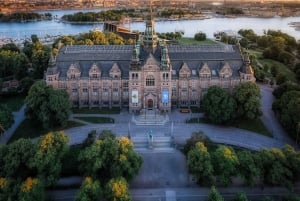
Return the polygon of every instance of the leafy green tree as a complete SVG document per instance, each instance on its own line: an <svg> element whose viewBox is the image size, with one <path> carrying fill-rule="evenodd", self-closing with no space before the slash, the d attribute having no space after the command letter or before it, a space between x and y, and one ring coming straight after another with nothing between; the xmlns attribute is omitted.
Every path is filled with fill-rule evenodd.
<svg viewBox="0 0 300 201"><path fill-rule="evenodd" d="M224 201L223 197L221 195L214 186L212 186L210 192L209 192L207 201Z"/></svg>
<svg viewBox="0 0 300 201"><path fill-rule="evenodd" d="M31 58L33 51L34 45L30 42L27 40L25 40L24 45L22 52L25 54L26 54L27 58L31 59Z"/></svg>
<svg viewBox="0 0 300 201"><path fill-rule="evenodd" d="M300 63L296 63L293 70L294 71L296 75L296 78L299 82L300 80ZM300 49L299 47L299 51L298 55L300 55ZM298 46L300 47L300 43Z"/></svg>
<svg viewBox="0 0 300 201"><path fill-rule="evenodd" d="M286 158L287 163L284 165L289 168L289 169L292 173L293 176L290 177L293 179L293 182L297 182L300 177L300 168L299 170L300 164L300 152L296 151L295 150L294 148L289 145L286 145L282 150Z"/></svg>
<svg viewBox="0 0 300 201"><path fill-rule="evenodd" d="M243 38L239 40L240 45L245 48L248 48L249 46L249 40L247 38Z"/></svg>
<svg viewBox="0 0 300 201"><path fill-rule="evenodd" d="M290 194L289 195L285 195L282 197L282 201L300 201L300 197L298 195Z"/></svg>
<svg viewBox="0 0 300 201"><path fill-rule="evenodd" d="M288 80L287 76L285 74L279 73L276 77L276 84L280 85L284 83Z"/></svg>
<svg viewBox="0 0 300 201"><path fill-rule="evenodd" d="M266 35L262 35L264 36L258 37L257 44L259 47L265 48L269 46L270 44L271 37Z"/></svg>
<svg viewBox="0 0 300 201"><path fill-rule="evenodd" d="M20 50L16 45L15 43L6 43L8 44L3 44L1 48L0 49L1 50L8 50L14 52L20 52Z"/></svg>
<svg viewBox="0 0 300 201"><path fill-rule="evenodd" d="M7 176L5 172L4 170L3 172L5 164L5 160L4 159L7 153L7 146L5 145L0 144L0 169L3 171L0 171L0 178L3 178Z"/></svg>
<svg viewBox="0 0 300 201"><path fill-rule="evenodd" d="M33 170L30 166L29 162L32 157L33 157L34 153L33 145L30 139L20 139L16 141L15 141L7 146L7 149L3 148L4 153L7 153L4 157L4 161L3 168L1 168L1 173L2 171L4 177L10 177L24 179L31 175L35 175L35 170Z"/></svg>
<svg viewBox="0 0 300 201"><path fill-rule="evenodd" d="M271 75L272 73L273 77L276 77L278 74L279 73L278 68L279 68L277 64L273 64L271 67Z"/></svg>
<svg viewBox="0 0 300 201"><path fill-rule="evenodd" d="M200 131L192 133L191 137L187 140L183 150L184 154L187 155L189 151L195 147L196 143L201 142L206 146L210 146L211 145L211 141L209 139L202 131Z"/></svg>
<svg viewBox="0 0 300 201"><path fill-rule="evenodd" d="M127 181L123 178L121 177L117 177L119 178L114 178L110 179L106 186L106 196L108 200L119 201L131 201L131 198L129 194L129 189Z"/></svg>
<svg viewBox="0 0 300 201"><path fill-rule="evenodd" d="M28 58L27 57L24 53L22 53L18 54L15 58L15 68L16 70L14 74L17 79L21 79L27 76L28 74L28 70L30 66L30 64L28 63L30 63Z"/></svg>
<svg viewBox="0 0 300 201"><path fill-rule="evenodd" d="M235 102L228 94L224 89L218 86L213 86L208 89L208 90L206 94L203 98L203 108L204 106L205 115L208 119L210 121L214 123L224 123L229 121L233 119L236 107L236 103Z"/></svg>
<svg viewBox="0 0 300 201"><path fill-rule="evenodd" d="M109 43L107 38L103 32L99 31L93 31L89 33L88 39L89 39L96 45L108 45Z"/></svg>
<svg viewBox="0 0 300 201"><path fill-rule="evenodd" d="M69 147L67 144L69 140L68 136L67 136L62 132L52 132L54 133L49 133L44 136L41 136L35 144L35 148L36 152L30 162L31 167L36 168L38 172L39 177L44 181L46 186L51 186L55 184L59 177L61 169L62 160Z"/></svg>
<svg viewBox="0 0 300 201"><path fill-rule="evenodd" d="M40 42L39 41L39 39L37 35L36 34L32 34L34 35L31 35L31 39L32 43Z"/></svg>
<svg viewBox="0 0 300 201"><path fill-rule="evenodd" d="M14 122L14 118L12 112L7 106L7 105L0 104L0 134L2 133L2 129L5 130L11 127L11 126Z"/></svg>
<svg viewBox="0 0 300 201"><path fill-rule="evenodd" d="M292 171L285 165L288 163L286 157L282 151L274 148L270 150L264 149L258 154L260 154L261 168L263 181L266 183L274 185L284 185L288 187L292 187L292 175L293 177Z"/></svg>
<svg viewBox="0 0 300 201"><path fill-rule="evenodd" d="M16 64L15 60L19 53L17 52L13 52L9 50L0 50L0 77L3 77L10 76L14 75L16 71L16 67L15 64Z"/></svg>
<svg viewBox="0 0 300 201"><path fill-rule="evenodd" d="M124 39L118 35L114 33L110 32L107 36L107 38L109 42L109 44L116 45L124 45Z"/></svg>
<svg viewBox="0 0 300 201"><path fill-rule="evenodd" d="M281 96L281 98L275 101L272 106L274 111L278 114L281 124L289 131L290 131L291 135L296 138L296 136L298 125L300 121L300 95L300 91L288 91Z"/></svg>
<svg viewBox="0 0 300 201"><path fill-rule="evenodd" d="M237 104L237 115L240 117L250 119L255 119L262 115L261 106L261 101L260 103L261 96L259 87L254 83L252 82L243 82L234 87L233 92L233 97L235 100Z"/></svg>
<svg viewBox="0 0 300 201"><path fill-rule="evenodd" d="M43 183L38 179L29 177L22 183L21 188L19 195L19 199L17 200L24 201L43 201L44 199L44 190Z"/></svg>
<svg viewBox="0 0 300 201"><path fill-rule="evenodd" d="M196 143L195 147L188 152L187 158L187 162L189 170L189 172L193 174L196 178L199 183L203 183L203 182L207 183L211 183L213 179L213 168L210 155L205 146L202 142L197 142L199 143Z"/></svg>
<svg viewBox="0 0 300 201"><path fill-rule="evenodd" d="M79 190L76 196L75 201L93 201L100 200L102 196L100 182L96 180L94 180L90 177L86 177Z"/></svg>
<svg viewBox="0 0 300 201"><path fill-rule="evenodd" d="M0 177L0 200L3 201L8 201L19 200L18 193L19 195L20 187L21 184L20 184L19 180L15 180L11 178L7 177L7 178L4 177Z"/></svg>
<svg viewBox="0 0 300 201"><path fill-rule="evenodd" d="M133 150L133 145L131 141L127 138L123 137L118 139L111 137L107 137L103 139L97 140L90 146L84 149L79 155L79 160L81 163L81 169L87 174L92 176L96 178L108 179L118 177L123 177L130 181L137 173L140 167L141 167L142 161L141 157Z"/></svg>
<svg viewBox="0 0 300 201"><path fill-rule="evenodd" d="M198 41L202 41L206 40L206 34L202 32L199 32L194 35L194 39Z"/></svg>
<svg viewBox="0 0 300 201"><path fill-rule="evenodd" d="M231 177L237 175L237 168L239 163L238 158L234 150L230 147L223 146L219 146L213 154L213 164L214 170L219 179L222 184L222 185L227 186L232 183Z"/></svg>
<svg viewBox="0 0 300 201"><path fill-rule="evenodd" d="M298 84L291 82L288 81L288 82L283 83L279 85L279 86L274 89L273 94L277 99L281 98L281 96L285 93L289 91L295 90L296 91L300 91L300 86Z"/></svg>
<svg viewBox="0 0 300 201"><path fill-rule="evenodd" d="M286 51L282 51L278 56L278 60L285 64L293 64L295 60L295 56L291 53Z"/></svg>
<svg viewBox="0 0 300 201"><path fill-rule="evenodd" d="M248 201L248 199L245 193L243 192L239 192L241 193L237 193L234 198L233 201Z"/></svg>
<svg viewBox="0 0 300 201"><path fill-rule="evenodd" d="M34 69L35 78L43 78L44 72L47 68L48 66L48 62L50 57L50 53L51 51L48 47L44 46L44 48L40 49L34 49L32 53L31 62L32 60L32 66Z"/></svg>
<svg viewBox="0 0 300 201"><path fill-rule="evenodd" d="M260 173L260 169L259 168L256 164L255 158L254 157L254 153L252 153L248 151L238 151L237 154L239 162L238 166L237 167L239 176L241 177L246 185L250 185L251 187L254 183L254 180L259 177Z"/></svg>
<svg viewBox="0 0 300 201"><path fill-rule="evenodd" d="M51 127L60 126L64 126L66 123L70 113L71 113L70 106L69 98L66 92L61 90L54 90L51 86L47 86L44 81L39 81L33 84L28 93L28 95L25 100L26 105L27 103L26 112L26 116L42 124L43 128L47 129L47 128Z"/></svg>

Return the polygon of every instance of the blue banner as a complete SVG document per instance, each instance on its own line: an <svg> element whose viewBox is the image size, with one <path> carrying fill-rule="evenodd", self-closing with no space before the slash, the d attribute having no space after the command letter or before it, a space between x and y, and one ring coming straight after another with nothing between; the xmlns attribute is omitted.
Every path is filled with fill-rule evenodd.
<svg viewBox="0 0 300 201"><path fill-rule="evenodd" d="M167 90L163 90L162 93L162 103L168 103L169 101L169 91Z"/></svg>

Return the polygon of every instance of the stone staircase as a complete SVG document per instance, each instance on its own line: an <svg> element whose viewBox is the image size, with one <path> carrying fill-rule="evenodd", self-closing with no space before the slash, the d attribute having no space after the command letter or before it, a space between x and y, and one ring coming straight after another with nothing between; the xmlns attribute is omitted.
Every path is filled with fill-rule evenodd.
<svg viewBox="0 0 300 201"><path fill-rule="evenodd" d="M137 125L142 125L146 126L151 125L165 125L169 120L169 116L166 114L160 114L160 112L153 110L145 110L140 113L142 114L137 115L133 115L132 118L132 122L136 124Z"/></svg>
<svg viewBox="0 0 300 201"><path fill-rule="evenodd" d="M172 147L172 140L170 136L153 136L151 137L147 135L142 135L144 136L135 136L131 138L132 141L134 145L134 149L139 152L148 151L146 152L153 151L163 152L167 151L167 152L176 150Z"/></svg>

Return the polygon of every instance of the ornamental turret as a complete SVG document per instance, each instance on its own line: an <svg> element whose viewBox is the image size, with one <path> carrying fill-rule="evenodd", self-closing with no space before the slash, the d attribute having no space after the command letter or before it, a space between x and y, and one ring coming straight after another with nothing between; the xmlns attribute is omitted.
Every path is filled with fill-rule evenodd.
<svg viewBox="0 0 300 201"><path fill-rule="evenodd" d="M140 67L140 61L139 57L140 53L140 49L139 40L138 40L133 49L133 51L130 65L130 69L133 70L138 70Z"/></svg>
<svg viewBox="0 0 300 201"><path fill-rule="evenodd" d="M161 47L162 48L161 51L161 70L170 70L170 61L168 51L168 50L167 46L164 41Z"/></svg>
<svg viewBox="0 0 300 201"><path fill-rule="evenodd" d="M155 27L155 23L153 17L152 8L150 4L150 17L147 19L146 24L146 28L145 32L143 36L143 41L144 49L150 52L154 53L156 50L158 42L158 36L156 35L154 27Z"/></svg>

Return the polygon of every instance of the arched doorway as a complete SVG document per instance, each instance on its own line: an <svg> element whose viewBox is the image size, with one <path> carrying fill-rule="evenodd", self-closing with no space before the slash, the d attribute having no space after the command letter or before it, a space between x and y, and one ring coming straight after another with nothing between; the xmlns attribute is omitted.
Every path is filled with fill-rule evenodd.
<svg viewBox="0 0 300 201"><path fill-rule="evenodd" d="M153 100L152 99L148 99L148 101L147 105L148 109L152 109L153 107Z"/></svg>

